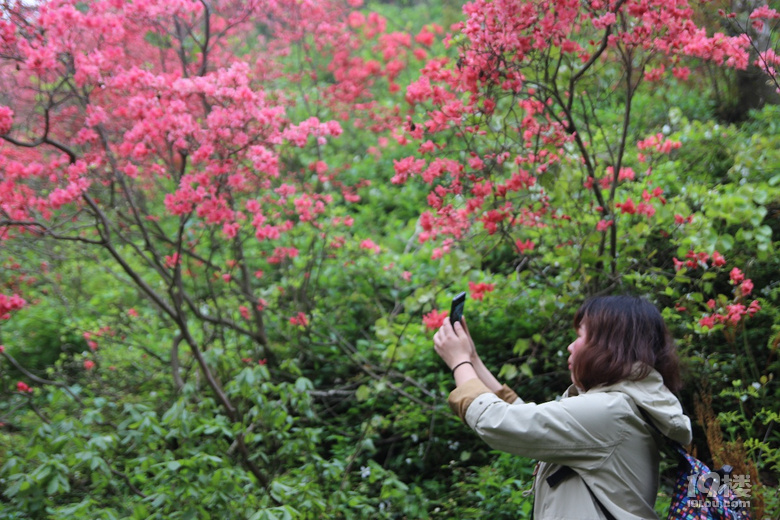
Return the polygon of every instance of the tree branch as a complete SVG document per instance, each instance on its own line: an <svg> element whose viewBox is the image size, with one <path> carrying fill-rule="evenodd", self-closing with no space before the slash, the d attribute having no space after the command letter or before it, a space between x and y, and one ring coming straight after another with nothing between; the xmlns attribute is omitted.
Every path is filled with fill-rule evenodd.
<svg viewBox="0 0 780 520"><path fill-rule="evenodd" d="M35 383L41 385L48 385L57 387L63 389L81 405L84 406L85 404L81 398L71 390L68 386L63 383L42 378L33 374L19 363L16 359L7 352L1 352L0 355L4 356L11 364L25 376Z"/></svg>

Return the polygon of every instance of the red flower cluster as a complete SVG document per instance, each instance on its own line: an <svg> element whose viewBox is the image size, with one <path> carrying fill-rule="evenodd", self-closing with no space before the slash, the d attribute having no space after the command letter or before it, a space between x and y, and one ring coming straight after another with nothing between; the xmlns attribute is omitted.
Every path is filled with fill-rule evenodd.
<svg viewBox="0 0 780 520"><path fill-rule="evenodd" d="M681 148L681 141L673 141L665 138L665 137L662 133L658 133L636 143L639 150L652 150L661 153L668 154L673 150ZM644 161L644 155L639 159Z"/></svg>
<svg viewBox="0 0 780 520"><path fill-rule="evenodd" d="M298 312L296 316L290 317L289 321L291 325L305 327L310 323L307 317L303 312Z"/></svg>
<svg viewBox="0 0 780 520"><path fill-rule="evenodd" d="M440 313L438 310L434 309L430 313L423 315L423 322L428 330L437 330L443 325L444 321L448 314L448 311L444 311Z"/></svg>
<svg viewBox="0 0 780 520"><path fill-rule="evenodd" d="M697 267L708 268L708 262L711 262L712 267L721 267L726 264L726 260L724 256L717 251L713 251L712 256L705 252L699 252L697 253L690 249L686 255L686 260L682 261L676 258L672 259L674 264L675 270L678 271L684 267L693 269ZM735 268L738 273L739 269Z"/></svg>
<svg viewBox="0 0 780 520"><path fill-rule="evenodd" d="M757 300L753 300L747 307L743 304L737 303L727 305L722 313L716 313L700 318L699 323L703 328L711 329L717 324L737 325L745 316L752 317L762 308Z"/></svg>
<svg viewBox="0 0 780 520"><path fill-rule="evenodd" d="M88 331L83 333L84 340L87 340L87 344L92 351L96 351L98 348L97 338L101 338L105 335L114 336L115 332L111 328L110 326L105 326L97 331L93 332Z"/></svg>
<svg viewBox="0 0 780 520"><path fill-rule="evenodd" d="M491 292L494 290L495 284L483 283L478 283L470 282L468 284L471 296L475 300L481 301L484 297L484 293Z"/></svg>
<svg viewBox="0 0 780 520"><path fill-rule="evenodd" d="M712 329L715 325L720 324L735 326L746 317L752 317L762 308L757 300L753 300L748 306L741 301L752 292L754 287L752 280L748 279L739 268L735 267L729 272L730 283L735 286L734 302L723 305L719 312L713 312L704 316L699 319L700 326L706 329ZM715 250L711 256L705 252L696 253L692 250L687 253L684 262L674 258L675 269L678 270L684 267L692 268L701 267L707 270L709 261L712 267L722 267L727 264L725 257ZM715 311L718 305L715 299L711 299L705 303L708 309ZM687 310L683 307L678 305L677 310L681 312Z"/></svg>
<svg viewBox="0 0 780 520"><path fill-rule="evenodd" d="M735 267L731 270L730 275L730 279L733 284L737 284L743 282L745 278L744 275L740 269L736 267Z"/></svg>
<svg viewBox="0 0 780 520"><path fill-rule="evenodd" d="M662 196L663 190L659 187L655 187L651 193L643 189L642 197L642 201L637 204L629 196L624 203L616 203L615 207L621 210L621 214L635 214L644 215L649 218L655 215L656 209L650 202L654 199L658 199L662 205L666 203L666 199Z"/></svg>
<svg viewBox="0 0 780 520"><path fill-rule="evenodd" d="M605 231L614 224L614 220L604 220L602 219L597 223L596 230L601 232Z"/></svg>
<svg viewBox="0 0 780 520"><path fill-rule="evenodd" d="M586 9L576 2L547 9L543 2L497 2L489 0L473 0L464 6L465 21L454 26L462 49L457 60L431 59L422 70L422 76L408 87L405 98L413 106L427 105L425 118L407 121L406 134L396 138L403 145L410 139L420 140L419 154L396 161L393 183L402 183L417 174L433 185L428 201L436 213L428 216L423 241L447 234L458 239L469 226L451 224L456 220L470 224L479 221L490 235L500 230L512 233L512 227L548 225L556 214L546 190L537 187L533 174L545 172L568 156L567 146L573 139L570 125L562 121L561 112L571 108L571 103L545 97L536 84L550 79L532 78L520 73L552 50L568 66L576 67L596 58L594 52L605 55L625 47L655 53L671 66L650 63L649 53L646 77L650 82L671 75L684 81L691 71L678 64L681 57L695 57L739 69L748 66L748 37L708 33L691 21L691 8L687 0L671 8L667 0L630 1L614 8L599 0ZM518 110L518 123L501 128L515 145L494 152L488 147L480 148L480 140L486 133L484 118L500 109L495 100L502 95L512 98ZM615 182L634 182L640 175L625 164L617 170L607 166L604 178L589 176L584 185L590 190L607 189ZM656 211L651 198L666 203L658 189L643 194L643 201L624 197L615 207L620 213L653 216ZM659 133L637 142L641 162L647 153L670 153L682 144ZM445 143L465 138L473 141L474 147L458 159L459 164L435 165L443 157L455 156ZM583 26L609 32L609 43L605 51L596 38L588 42L580 39ZM536 186L533 197L511 197L515 191L524 191ZM566 98L587 95L576 89L566 92ZM515 182L507 177L525 175L530 182ZM598 227L602 232L615 223L605 219Z"/></svg>
<svg viewBox="0 0 780 520"><path fill-rule="evenodd" d="M10 132L13 124L13 118L14 114L13 110L6 106L0 106L0 135L4 135Z"/></svg>
<svg viewBox="0 0 780 520"><path fill-rule="evenodd" d="M524 242L519 239L515 241L515 245L520 253L523 254L527 251L533 251L535 247L534 242L529 239Z"/></svg>
<svg viewBox="0 0 780 520"><path fill-rule="evenodd" d="M370 239L366 239L360 242L360 249L366 249L372 251L376 254L381 252L381 247L374 242Z"/></svg>
<svg viewBox="0 0 780 520"><path fill-rule="evenodd" d="M16 294L11 295L10 297L0 294L0 319L9 319L11 311L19 310L25 306L27 302Z"/></svg>

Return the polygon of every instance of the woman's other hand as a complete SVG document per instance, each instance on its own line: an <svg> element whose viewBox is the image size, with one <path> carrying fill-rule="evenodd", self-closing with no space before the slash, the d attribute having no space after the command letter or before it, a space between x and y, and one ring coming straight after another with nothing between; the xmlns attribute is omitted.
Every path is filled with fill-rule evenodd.
<svg viewBox="0 0 780 520"><path fill-rule="evenodd" d="M475 344L470 334L466 320L465 316L461 319L462 325L466 335L468 338L471 346L470 359L472 362L476 362L480 360L479 356L476 350Z"/></svg>
<svg viewBox="0 0 780 520"><path fill-rule="evenodd" d="M464 316L462 320L464 331L471 345L471 355L470 360L477 376L493 393L501 391L503 386L484 364L477 351L473 340L471 336Z"/></svg>

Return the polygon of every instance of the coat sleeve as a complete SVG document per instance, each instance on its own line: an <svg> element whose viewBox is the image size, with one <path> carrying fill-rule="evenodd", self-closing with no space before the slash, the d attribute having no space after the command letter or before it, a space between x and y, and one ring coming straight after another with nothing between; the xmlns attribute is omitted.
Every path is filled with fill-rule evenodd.
<svg viewBox="0 0 780 520"><path fill-rule="evenodd" d="M466 410L465 421L488 445L495 449L548 462L565 465L585 470L598 469L629 433L627 417L631 414L631 407L619 393L607 393L587 394L541 404L518 402L510 404L491 393L482 393L474 398Z"/></svg>
<svg viewBox="0 0 780 520"><path fill-rule="evenodd" d="M518 401L518 397L516 393L505 384L494 395L477 377L467 381L459 387L452 391L449 396L448 402L452 411L465 421L465 415L467 410L476 398L482 394L490 394L498 397L505 402L510 403L514 403Z"/></svg>

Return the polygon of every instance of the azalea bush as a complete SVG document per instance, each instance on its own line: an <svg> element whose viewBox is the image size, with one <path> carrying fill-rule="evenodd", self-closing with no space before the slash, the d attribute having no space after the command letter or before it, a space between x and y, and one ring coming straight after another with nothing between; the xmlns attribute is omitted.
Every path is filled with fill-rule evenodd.
<svg viewBox="0 0 780 520"><path fill-rule="evenodd" d="M654 300L675 332L686 372L685 407L697 423L695 450L719 464L730 463L753 478L756 513L776 511L777 456L777 281L778 126L774 107L746 114L741 127L714 120L709 91L691 92L708 66L731 71L753 67L776 85L777 57L771 45L756 48L758 30L772 42L778 12L764 4L744 17L712 11L729 31L699 27L691 5L624 1L583 4L518 1L382 4L354 0L62 2L5 3L0 21L0 263L0 438L0 509L6 517L196 518L219 514L237 518L475 518L487 512L512 518L529 515L532 461L496 455L468 434L445 405L452 379L431 350L431 336L445 318L453 294L468 291L466 320L488 364L527 400L550 400L569 384L565 361L574 310L588 294L630 290Z"/></svg>

